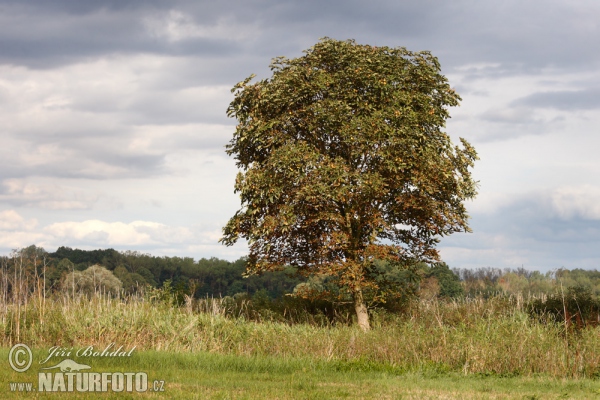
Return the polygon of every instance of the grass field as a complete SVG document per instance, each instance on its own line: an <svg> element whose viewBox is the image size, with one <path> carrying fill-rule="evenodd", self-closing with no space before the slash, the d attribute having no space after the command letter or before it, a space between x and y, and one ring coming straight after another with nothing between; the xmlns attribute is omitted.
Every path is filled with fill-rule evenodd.
<svg viewBox="0 0 600 400"><path fill-rule="evenodd" d="M524 308L522 299L507 298L477 299L450 302L436 301L417 302L401 314L373 313L373 329L369 332L343 324L292 323L271 318L269 312L257 320L227 314L225 303L217 299L178 307L167 301L140 298L116 299L104 296L74 299L67 297L49 299L33 296L23 304L4 304L0 309L0 398L117 398L146 397L216 399L323 399L337 398L392 399L503 399L600 398L600 327L579 328L532 318ZM90 373L145 372L150 389L155 381L164 381L164 392L124 393L69 393L11 392L10 383L29 382L36 389L41 365L51 347L58 346L76 351L91 345L100 350L113 343L127 350L135 348L131 357L114 358L61 356L47 362L51 366L67 358L91 366ZM15 343L26 343L33 351L35 362L28 372L17 373L9 366L9 351ZM53 369L54 378L61 371Z"/></svg>
<svg viewBox="0 0 600 400"><path fill-rule="evenodd" d="M427 399L587 399L600 398L600 381L589 379L557 379L546 376L504 377L493 375L466 375L454 372L441 372L434 369L408 372L384 365L293 358L285 359L269 356L240 356L209 353L136 352L129 358L97 358L77 361L90 363L93 372L147 372L150 390L155 380L164 380L164 392L126 393L40 393L36 392L18 393L10 391L9 382L32 382L36 388L39 365L34 365L29 371L21 373L14 372L7 363L9 349L1 349L0 356L3 360L1 373L3 385L0 391L1 398L55 398L59 399L155 397L179 399ZM34 349L34 360L44 359L47 354L46 350Z"/></svg>

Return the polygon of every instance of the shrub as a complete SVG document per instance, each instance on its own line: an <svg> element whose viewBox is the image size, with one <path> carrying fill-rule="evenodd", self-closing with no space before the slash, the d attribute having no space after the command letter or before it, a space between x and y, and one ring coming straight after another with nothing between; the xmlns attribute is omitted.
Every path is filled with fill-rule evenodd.
<svg viewBox="0 0 600 400"><path fill-rule="evenodd" d="M581 286L572 286L567 289L566 293L556 293L549 296L545 299L535 299L528 304L530 314L545 322L551 321L565 323L570 326L581 328L588 326L596 326L600 324L600 300L594 299L591 292L588 288Z"/></svg>
<svg viewBox="0 0 600 400"><path fill-rule="evenodd" d="M96 293L106 293L114 295L118 295L122 288L122 282L110 271L99 265L94 265L83 271L74 271L66 275L62 283L63 290L72 293L81 293L90 296Z"/></svg>

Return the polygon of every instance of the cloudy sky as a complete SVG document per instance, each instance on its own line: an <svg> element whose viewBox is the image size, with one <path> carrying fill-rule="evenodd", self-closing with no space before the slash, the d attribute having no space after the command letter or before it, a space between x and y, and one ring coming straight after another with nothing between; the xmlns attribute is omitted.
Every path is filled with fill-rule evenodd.
<svg viewBox="0 0 600 400"><path fill-rule="evenodd" d="M261 79L269 76L268 62L276 56L296 57L323 37L355 39L360 43L430 51L441 60L442 71L463 99L460 107L453 109L446 129L455 141L464 136L476 147L481 159L472 172L481 185L478 199L468 203L473 233L443 238L440 247L443 258L452 267L521 267L546 271L557 268L600 268L600 85L600 4L597 0L563 1L543 0L515 1L431 0L311 1L255 0L214 2L189 0L38 0L34 1L0 0L0 254L8 254L12 249L35 244L53 252L59 245L85 249L112 248L167 256L216 257L233 260L247 253L244 243L228 248L217 243L222 227L239 207L239 198L233 192L235 162L224 153L224 146L231 138L236 122L225 117L232 86L254 72Z"/></svg>

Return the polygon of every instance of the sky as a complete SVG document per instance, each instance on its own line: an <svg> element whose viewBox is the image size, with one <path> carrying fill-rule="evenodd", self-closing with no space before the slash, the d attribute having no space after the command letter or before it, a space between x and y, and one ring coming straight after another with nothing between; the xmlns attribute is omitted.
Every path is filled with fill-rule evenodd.
<svg viewBox="0 0 600 400"><path fill-rule="evenodd" d="M479 197L466 203L473 232L443 237L438 247L443 260L452 268L518 268L545 271L561 268L600 268L600 67L600 3L596 0L562 1L546 0L513 1L435 0L312 1L254 0L225 1L171 0L74 0L0 0L0 255L34 244L51 252L62 246L84 249L132 250L159 256L216 257L232 261L248 253L244 242L228 248L218 243L224 225L241 205L233 189L237 166L223 150L232 137L236 121L225 116L233 85L254 73L259 79L270 78L269 63L274 56L298 57L323 37L379 46L404 47L412 51L428 50L439 59L443 73L462 98L461 106L452 109L445 129L456 143L463 136L480 154L472 173L479 182Z"/></svg>

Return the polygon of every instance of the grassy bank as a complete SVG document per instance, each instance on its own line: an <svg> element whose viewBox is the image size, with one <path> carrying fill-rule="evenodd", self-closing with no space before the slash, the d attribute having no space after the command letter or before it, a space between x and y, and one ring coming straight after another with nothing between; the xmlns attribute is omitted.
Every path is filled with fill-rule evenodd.
<svg viewBox="0 0 600 400"><path fill-rule="evenodd" d="M414 373L425 371L451 372L463 375L532 376L539 374L555 378L600 378L600 331L598 327L578 330L556 323L542 323L528 316L519 299L498 299L445 302L437 301L415 303L404 315L373 314L373 331L365 333L352 326L342 325L289 324L264 320L259 322L225 316L225 305L218 300L190 304L186 307L173 307L167 302L157 302L142 298L121 300L98 296L91 299L82 298L78 300L65 297L55 300L31 299L25 306L5 305L0 312L0 345L6 349L17 343L27 343L31 348L106 346L111 343L140 351L203 352L237 356L274 357L281 360L300 359L322 362L339 362L369 370L373 368Z"/></svg>

